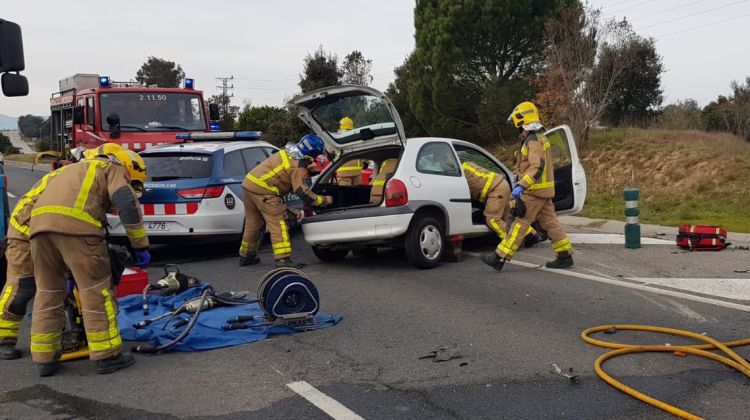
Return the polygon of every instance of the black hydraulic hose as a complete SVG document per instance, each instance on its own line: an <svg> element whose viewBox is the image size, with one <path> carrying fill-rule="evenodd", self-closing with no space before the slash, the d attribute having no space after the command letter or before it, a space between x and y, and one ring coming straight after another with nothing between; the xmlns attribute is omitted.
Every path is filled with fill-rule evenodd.
<svg viewBox="0 0 750 420"><path fill-rule="evenodd" d="M195 313L190 320L187 326L179 336L167 343L159 346L139 345L132 348L133 352L148 354L155 354L166 350L175 345L187 336L196 323L199 316L202 311L205 302L212 289L207 288L202 294L200 303Z"/></svg>

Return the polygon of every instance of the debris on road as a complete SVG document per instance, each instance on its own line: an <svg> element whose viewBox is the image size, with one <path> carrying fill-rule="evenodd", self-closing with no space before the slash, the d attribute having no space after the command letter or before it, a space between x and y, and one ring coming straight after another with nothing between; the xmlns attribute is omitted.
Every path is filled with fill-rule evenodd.
<svg viewBox="0 0 750 420"><path fill-rule="evenodd" d="M451 347L443 345L423 356L419 357L419 359L425 359L432 358L434 362L439 362L448 361L457 358L461 357L460 351L458 347Z"/></svg>
<svg viewBox="0 0 750 420"><path fill-rule="evenodd" d="M572 383L570 384L576 385L580 384L579 375L572 375L573 371L572 367L567 371L570 373L565 373L556 363L552 363L552 368L554 369L550 372L566 378Z"/></svg>

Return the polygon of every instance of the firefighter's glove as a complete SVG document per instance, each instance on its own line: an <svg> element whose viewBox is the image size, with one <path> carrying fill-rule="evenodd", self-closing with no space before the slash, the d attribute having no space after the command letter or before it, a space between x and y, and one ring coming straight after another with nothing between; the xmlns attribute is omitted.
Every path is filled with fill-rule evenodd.
<svg viewBox="0 0 750 420"><path fill-rule="evenodd" d="M150 262L151 258L151 256L148 250L144 249L145 250L140 250L135 252L136 260L134 264L140 268L144 268L148 266Z"/></svg>
<svg viewBox="0 0 750 420"><path fill-rule="evenodd" d="M520 199L524 191L524 188L520 185L516 185L513 189L511 195L514 199Z"/></svg>

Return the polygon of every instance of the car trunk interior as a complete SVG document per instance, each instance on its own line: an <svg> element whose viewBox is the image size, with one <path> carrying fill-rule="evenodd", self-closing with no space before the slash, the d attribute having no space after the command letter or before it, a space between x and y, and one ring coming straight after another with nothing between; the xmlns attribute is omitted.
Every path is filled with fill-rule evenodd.
<svg viewBox="0 0 750 420"><path fill-rule="evenodd" d="M386 147L360 152L355 152L343 155L325 170L318 182L314 185L313 190L316 194L333 196L333 204L315 211L319 213L349 209L371 207L380 205L382 201L377 189L374 192L372 182L376 180L383 162L392 159L399 159L403 149L399 147ZM335 176L336 169L345 163L357 159L362 159L373 171L369 185L339 185ZM388 176L383 180L387 181L395 170L396 166L393 162L388 165Z"/></svg>

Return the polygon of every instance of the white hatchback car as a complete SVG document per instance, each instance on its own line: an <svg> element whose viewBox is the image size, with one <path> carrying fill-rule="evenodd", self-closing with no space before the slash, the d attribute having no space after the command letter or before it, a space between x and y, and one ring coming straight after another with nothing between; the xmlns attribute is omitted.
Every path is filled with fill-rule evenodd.
<svg viewBox="0 0 750 420"><path fill-rule="evenodd" d="M315 193L334 196L334 204L301 221L304 235L318 258L325 261L344 259L351 249L382 246L404 246L409 261L421 268L435 267L441 261L447 238L457 236L471 237L491 234L483 218L481 204L471 201L468 185L463 175L461 162L469 161L503 175L511 184L516 176L492 155L480 147L462 140L432 137L407 139L399 116L393 105L385 95L372 88L360 86L337 86L317 90L294 99L292 103L299 108L301 119L327 143L342 151L342 157L327 167L313 184ZM545 133L553 147L556 196L554 200L558 214L573 214L581 211L586 196L586 180L569 126L558 126ZM354 158L374 162L371 185L342 186L337 183L335 173L337 167ZM353 118L355 130L338 132L338 120L345 116Z"/></svg>

